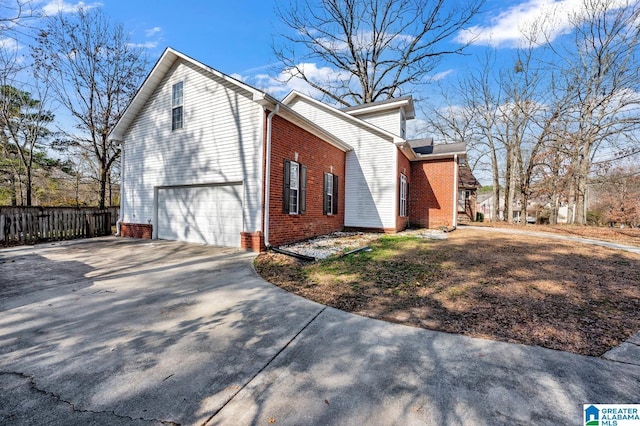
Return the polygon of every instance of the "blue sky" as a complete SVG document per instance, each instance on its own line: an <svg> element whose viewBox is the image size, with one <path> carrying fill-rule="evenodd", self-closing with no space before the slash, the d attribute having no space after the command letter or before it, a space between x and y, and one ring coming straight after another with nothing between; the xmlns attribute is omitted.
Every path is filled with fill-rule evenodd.
<svg viewBox="0 0 640 426"><path fill-rule="evenodd" d="M276 2L263 0L207 1L178 1L156 0L152 2L131 0L103 0L99 2L67 0L44 0L39 3L46 13L66 13L79 6L88 7L102 7L115 22L123 23L130 33L133 42L145 48L151 61L155 61L166 47L172 47L220 71L241 79L261 89L268 89L274 96L281 98L292 88L304 91L304 84L294 82L287 86L274 85L266 76L275 60L270 49L273 35L283 30L274 10ZM474 36L477 46L468 50L469 56L450 58L434 71L432 78L436 81L455 78L473 62L481 51L488 46L495 47L500 58L508 57L521 38L520 29L522 25L537 19L544 13L554 8L561 10L574 10L582 0L488 0L481 15L477 16L474 22L467 31L457 34L452 43L458 43ZM317 67L318 77L331 73L330 69ZM562 34L563 26L559 21L557 33Z"/></svg>

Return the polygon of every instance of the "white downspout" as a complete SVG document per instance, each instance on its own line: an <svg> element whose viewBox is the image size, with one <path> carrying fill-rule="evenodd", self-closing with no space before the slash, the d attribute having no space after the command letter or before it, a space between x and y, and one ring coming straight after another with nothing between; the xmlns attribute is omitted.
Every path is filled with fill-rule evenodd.
<svg viewBox="0 0 640 426"><path fill-rule="evenodd" d="M457 213L458 181L458 154L454 154L454 174L453 197L453 211L452 224L453 228L457 228Z"/></svg>
<svg viewBox="0 0 640 426"><path fill-rule="evenodd" d="M121 168L121 172L120 175L121 179L120 184L120 198L119 215L118 219L116 223L116 236L121 236L121 225L123 218L124 206L123 208L124 198L124 188L125 172L124 174L125 166L125 154L123 145L121 141L116 143L120 146L121 160L120 164Z"/></svg>
<svg viewBox="0 0 640 426"><path fill-rule="evenodd" d="M271 169L270 165L271 157L272 124L272 117L277 114L279 110L279 104L276 104L274 110L267 115L267 132L265 168L265 194L264 217L264 243L266 247L270 247L269 240L269 219L270 197L270 175Z"/></svg>

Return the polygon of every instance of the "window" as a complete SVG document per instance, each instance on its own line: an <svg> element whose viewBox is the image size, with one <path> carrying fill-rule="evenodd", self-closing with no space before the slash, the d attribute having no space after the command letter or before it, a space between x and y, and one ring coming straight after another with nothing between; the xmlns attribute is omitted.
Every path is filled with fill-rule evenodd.
<svg viewBox="0 0 640 426"><path fill-rule="evenodd" d="M324 173L324 204L323 213L327 215L338 214L338 177L330 173Z"/></svg>
<svg viewBox="0 0 640 426"><path fill-rule="evenodd" d="M402 217L406 217L408 212L407 205L408 183L405 175L401 173L400 180L400 186L399 209L399 215Z"/></svg>
<svg viewBox="0 0 640 426"><path fill-rule="evenodd" d="M172 130L183 129L183 82L180 82L173 85L172 88Z"/></svg>
<svg viewBox="0 0 640 426"><path fill-rule="evenodd" d="M292 214L298 214L299 200L299 164L291 161L290 168L290 180L289 213Z"/></svg>
<svg viewBox="0 0 640 426"><path fill-rule="evenodd" d="M296 162L285 160L284 165L284 180L283 203L283 209L285 213L292 214L304 214L306 211L306 191L307 171L306 167Z"/></svg>

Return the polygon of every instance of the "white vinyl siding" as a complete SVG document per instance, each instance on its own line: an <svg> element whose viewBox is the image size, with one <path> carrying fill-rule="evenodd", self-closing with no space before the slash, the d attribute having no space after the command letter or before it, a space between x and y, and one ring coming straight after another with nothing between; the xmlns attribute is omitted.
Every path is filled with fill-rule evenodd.
<svg viewBox="0 0 640 426"><path fill-rule="evenodd" d="M301 98L297 98L288 106L350 145L354 149L346 153L345 194L345 226L350 227L388 228L395 229L397 207L397 148L390 140L363 126L358 125L332 111L331 112L312 104Z"/></svg>
<svg viewBox="0 0 640 426"><path fill-rule="evenodd" d="M358 115L356 117L373 125L389 132L395 135L403 137L401 128L402 122L401 114L399 109L374 113Z"/></svg>
<svg viewBox="0 0 640 426"><path fill-rule="evenodd" d="M177 61L148 100L124 136L123 148L127 154L124 166L125 184L123 190L123 221L130 223L152 223L157 237L155 189L159 187L201 184L221 184L231 182L242 182L242 202L243 231L252 232L261 229L262 159L262 126L264 122L264 113L261 107L252 101L252 94L190 63ZM184 81L184 128L179 132L171 131L171 126L165 124L167 119L167 107L171 105L173 84Z"/></svg>

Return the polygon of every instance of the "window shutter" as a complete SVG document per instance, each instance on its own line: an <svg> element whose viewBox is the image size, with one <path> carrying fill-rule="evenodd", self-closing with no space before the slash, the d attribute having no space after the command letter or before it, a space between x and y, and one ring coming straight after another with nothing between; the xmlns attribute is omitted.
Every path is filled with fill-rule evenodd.
<svg viewBox="0 0 640 426"><path fill-rule="evenodd" d="M410 217L410 213L409 209L410 203L409 204L410 196L409 198L410 190L410 185L408 181L406 184L406 213L405 211L406 217Z"/></svg>
<svg viewBox="0 0 640 426"><path fill-rule="evenodd" d="M289 213L290 193L290 173L291 175L290 166L290 161L285 159L284 164L284 176L283 183L284 181L283 196L283 209L284 213Z"/></svg>
<svg viewBox="0 0 640 426"><path fill-rule="evenodd" d="M327 215L328 214L330 213L329 206L328 188L328 184L329 174L328 173L324 173L323 186L323 214Z"/></svg>
<svg viewBox="0 0 640 426"><path fill-rule="evenodd" d="M332 213L334 214L338 214L338 202L339 198L338 195L338 177L337 175L333 175L333 208Z"/></svg>
<svg viewBox="0 0 640 426"><path fill-rule="evenodd" d="M302 165L300 166L299 199L299 209L301 214L306 213L306 197L307 189L306 191L307 183L307 167Z"/></svg>

